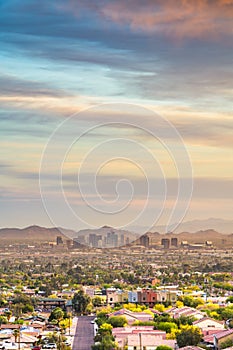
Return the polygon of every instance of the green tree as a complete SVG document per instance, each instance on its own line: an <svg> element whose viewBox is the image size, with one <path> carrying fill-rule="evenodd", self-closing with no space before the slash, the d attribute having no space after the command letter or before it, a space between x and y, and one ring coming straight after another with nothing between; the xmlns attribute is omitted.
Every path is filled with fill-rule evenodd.
<svg viewBox="0 0 233 350"><path fill-rule="evenodd" d="M221 343L220 348L221 349L225 349L229 347L233 346L233 340L231 339L227 339L227 340Z"/></svg>
<svg viewBox="0 0 233 350"><path fill-rule="evenodd" d="M92 346L92 350L111 350L116 349L116 345L114 339L112 335L112 328L113 328L110 324L106 323L103 323L99 328L98 333L95 338L96 344Z"/></svg>
<svg viewBox="0 0 233 350"><path fill-rule="evenodd" d="M15 339L15 343L16 343L20 336L20 329L14 329L13 331L13 335Z"/></svg>
<svg viewBox="0 0 233 350"><path fill-rule="evenodd" d="M123 316L111 316L108 320L107 322L112 325L113 328L119 327L123 327L126 323L127 325L127 319Z"/></svg>
<svg viewBox="0 0 233 350"><path fill-rule="evenodd" d="M195 308L199 305L200 301L201 300L196 299L191 296L186 296L183 298L183 302L185 306L187 306Z"/></svg>
<svg viewBox="0 0 233 350"><path fill-rule="evenodd" d="M116 349L116 344L113 339L111 335L107 335L103 337L102 341L92 346L92 350L112 350Z"/></svg>
<svg viewBox="0 0 233 350"><path fill-rule="evenodd" d="M202 337L200 330L196 327L190 326L188 328L184 330L180 333L176 335L176 337L177 343L179 347L183 347L187 345L196 345L201 341Z"/></svg>
<svg viewBox="0 0 233 350"><path fill-rule="evenodd" d="M34 307L31 305L27 303L27 304L23 306L22 311L23 313L32 312L34 311Z"/></svg>
<svg viewBox="0 0 233 350"><path fill-rule="evenodd" d="M56 320L58 324L61 320L62 320L64 316L64 312L60 307L56 307L53 311L52 309L51 315L50 313L49 320L50 322Z"/></svg>
<svg viewBox="0 0 233 350"><path fill-rule="evenodd" d="M220 314L222 318L222 319L227 320L233 318L233 309L228 307L225 308L217 310Z"/></svg>
<svg viewBox="0 0 233 350"><path fill-rule="evenodd" d="M0 325L3 324L7 324L8 322L8 320L6 316L0 316Z"/></svg>
<svg viewBox="0 0 233 350"><path fill-rule="evenodd" d="M156 350L172 350L172 348L166 345L161 345L157 347Z"/></svg>
<svg viewBox="0 0 233 350"><path fill-rule="evenodd" d="M178 329L177 325L175 323L171 322L161 322L157 324L157 329L165 331L167 333L171 333L173 329Z"/></svg>
<svg viewBox="0 0 233 350"><path fill-rule="evenodd" d="M83 290L81 290L74 294L72 301L72 304L74 309L78 314L85 313L88 305L90 302L90 298L87 294L86 296Z"/></svg>
<svg viewBox="0 0 233 350"><path fill-rule="evenodd" d="M92 303L94 307L100 307L102 304L102 298L99 296L97 296L92 299Z"/></svg>

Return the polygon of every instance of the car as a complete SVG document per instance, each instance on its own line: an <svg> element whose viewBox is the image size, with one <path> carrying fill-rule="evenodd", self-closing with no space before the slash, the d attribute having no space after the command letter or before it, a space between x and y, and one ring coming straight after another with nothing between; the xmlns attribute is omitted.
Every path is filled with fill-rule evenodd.
<svg viewBox="0 0 233 350"><path fill-rule="evenodd" d="M69 340L65 340L64 343L66 346L71 346L71 344Z"/></svg>
<svg viewBox="0 0 233 350"><path fill-rule="evenodd" d="M57 345L54 343L50 343L46 344L46 349L57 349Z"/></svg>
<svg viewBox="0 0 233 350"><path fill-rule="evenodd" d="M7 342L7 341L3 343L5 349L8 350L17 350L18 349L18 345L17 344L12 342Z"/></svg>
<svg viewBox="0 0 233 350"><path fill-rule="evenodd" d="M41 347L39 346L34 346L33 345L32 350L41 350Z"/></svg>
<svg viewBox="0 0 233 350"><path fill-rule="evenodd" d="M4 344L2 343L0 343L0 350L4 350L5 348Z"/></svg>

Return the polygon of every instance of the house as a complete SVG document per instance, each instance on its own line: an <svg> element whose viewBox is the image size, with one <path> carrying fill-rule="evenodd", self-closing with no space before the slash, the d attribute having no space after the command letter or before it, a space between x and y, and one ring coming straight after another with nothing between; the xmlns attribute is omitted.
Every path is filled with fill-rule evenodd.
<svg viewBox="0 0 233 350"><path fill-rule="evenodd" d="M49 311L57 307L59 307L63 309L65 308L65 305L67 301L66 299L58 298L41 298L37 300L37 306L43 310L47 310Z"/></svg>
<svg viewBox="0 0 233 350"><path fill-rule="evenodd" d="M189 345L191 346L187 346L180 348L178 349L180 350L202 350L204 349L197 346Z"/></svg>
<svg viewBox="0 0 233 350"><path fill-rule="evenodd" d="M146 304L152 306L157 302L158 298L158 293L152 289L143 289L137 292L138 296L138 303L141 303Z"/></svg>
<svg viewBox="0 0 233 350"><path fill-rule="evenodd" d="M155 330L154 331L153 326L134 326L130 327L126 326L128 327L122 327L114 328L112 329L112 333L117 343L119 348L122 349L128 344L130 334L131 335L140 334L140 337L145 336L150 336L152 335L157 338L161 341L166 339L166 333L165 331Z"/></svg>
<svg viewBox="0 0 233 350"><path fill-rule="evenodd" d="M205 332L207 332L210 330L214 330L218 329L222 330L226 329L224 327L224 322L218 321L213 319L209 317L202 317L204 318L194 321L193 323L196 327L200 328L203 334L206 335Z"/></svg>
<svg viewBox="0 0 233 350"><path fill-rule="evenodd" d="M124 303L128 302L128 291L124 291L120 290L118 292L118 303Z"/></svg>
<svg viewBox="0 0 233 350"><path fill-rule="evenodd" d="M118 303L119 298L118 297L118 293L116 289L114 288L108 288L106 291L106 296L107 304L111 305L109 306L113 306L117 303Z"/></svg>
<svg viewBox="0 0 233 350"><path fill-rule="evenodd" d="M177 291L172 289L162 289L157 291L157 298L158 302L165 302L167 301L173 304L175 304L177 300Z"/></svg>
<svg viewBox="0 0 233 350"><path fill-rule="evenodd" d="M138 292L136 291L129 291L128 294L128 302L131 303L138 303Z"/></svg>
<svg viewBox="0 0 233 350"><path fill-rule="evenodd" d="M150 313L142 312L133 312L126 309L120 309L122 310L118 310L110 314L109 313L109 317L114 316L124 316L126 319L128 324L132 324L136 321L140 321L144 322L149 321L153 321L155 316Z"/></svg>
<svg viewBox="0 0 233 350"><path fill-rule="evenodd" d="M198 310L197 309L185 306L181 308L172 308L169 310L167 310L167 313L171 315L174 319L180 318L182 316L189 317L193 317L198 320L204 318L205 316L205 314Z"/></svg>
<svg viewBox="0 0 233 350"><path fill-rule="evenodd" d="M157 346L164 345L171 347L173 349L175 349L176 345L176 341L174 340L170 340L159 338L155 335L153 334L149 334L140 333L136 334L132 334L128 336L128 342L127 349L130 350L154 350Z"/></svg>
<svg viewBox="0 0 233 350"><path fill-rule="evenodd" d="M232 340L233 342L233 329L229 329L225 330L216 330L215 333L214 333L210 335L204 336L203 341L204 345L209 346L213 346L215 350L217 350L221 349L221 344L228 340Z"/></svg>

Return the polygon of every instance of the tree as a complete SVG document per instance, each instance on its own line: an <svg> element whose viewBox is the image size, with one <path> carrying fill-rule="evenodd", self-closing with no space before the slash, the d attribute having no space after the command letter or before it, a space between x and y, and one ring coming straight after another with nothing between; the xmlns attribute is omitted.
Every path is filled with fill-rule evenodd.
<svg viewBox="0 0 233 350"><path fill-rule="evenodd" d="M22 310L24 306L23 304L19 303L18 305L18 303L14 305L13 308L13 312L15 316L17 319L21 317L20 316L22 315Z"/></svg>
<svg viewBox="0 0 233 350"><path fill-rule="evenodd" d="M15 339L15 343L16 343L20 336L20 330L18 329L14 329L13 331L13 335Z"/></svg>
<svg viewBox="0 0 233 350"><path fill-rule="evenodd" d="M201 341L202 337L200 330L196 327L192 326L188 326L188 327L181 331L181 333L177 334L176 337L177 343L179 347L183 347L187 345L196 345Z"/></svg>
<svg viewBox="0 0 233 350"><path fill-rule="evenodd" d="M172 350L172 348L166 345L160 345L155 349L158 350Z"/></svg>
<svg viewBox="0 0 233 350"><path fill-rule="evenodd" d="M32 312L34 311L34 307L31 305L27 303L27 304L23 306L22 311L23 313Z"/></svg>
<svg viewBox="0 0 233 350"><path fill-rule="evenodd" d="M157 324L157 329L165 331L167 333L171 333L173 329L178 329L177 325L175 323L171 322L161 322Z"/></svg>
<svg viewBox="0 0 233 350"><path fill-rule="evenodd" d="M75 293L73 297L72 302L73 307L77 313L85 313L88 305L90 302L90 297L87 295L85 295L83 290L81 290L76 293Z"/></svg>
<svg viewBox="0 0 233 350"><path fill-rule="evenodd" d="M221 309L218 310L218 311L224 320L227 320L233 318L233 309L232 309L228 307L225 308Z"/></svg>
<svg viewBox="0 0 233 350"><path fill-rule="evenodd" d="M9 309L8 311L6 311L5 310L4 315L7 319L9 321L12 315L12 313Z"/></svg>
<svg viewBox="0 0 233 350"><path fill-rule="evenodd" d="M8 320L6 316L0 316L0 325L3 324L7 324L8 322Z"/></svg>
<svg viewBox="0 0 233 350"><path fill-rule="evenodd" d="M201 299L202 298L194 298L191 296L186 296L183 298L183 302L185 306L194 307L195 309L198 305L203 303Z"/></svg>
<svg viewBox="0 0 233 350"><path fill-rule="evenodd" d="M107 322L114 328L119 327L123 327L126 323L127 325L127 319L123 316L111 316L108 320Z"/></svg>
<svg viewBox="0 0 233 350"><path fill-rule="evenodd" d="M54 320L56 320L58 324L61 320L62 320L64 316L64 312L60 307L56 307L53 311L52 309L51 315L50 313L49 320L50 322Z"/></svg>
<svg viewBox="0 0 233 350"><path fill-rule="evenodd" d="M111 350L116 349L116 344L113 339L111 335L107 335L103 337L102 341L92 346L92 350Z"/></svg>
<svg viewBox="0 0 233 350"><path fill-rule="evenodd" d="M112 328L113 328L110 324L106 323L103 323L99 328L98 333L95 337L96 344L92 346L92 350L111 350L116 349L116 345L114 341L114 339L112 335Z"/></svg>
<svg viewBox="0 0 233 350"><path fill-rule="evenodd" d="M233 340L231 339L227 339L227 340L221 343L220 347L221 349L225 349L232 346L233 344Z"/></svg>
<svg viewBox="0 0 233 350"><path fill-rule="evenodd" d="M102 298L99 296L97 296L92 299L92 303L94 307L98 307L102 305Z"/></svg>

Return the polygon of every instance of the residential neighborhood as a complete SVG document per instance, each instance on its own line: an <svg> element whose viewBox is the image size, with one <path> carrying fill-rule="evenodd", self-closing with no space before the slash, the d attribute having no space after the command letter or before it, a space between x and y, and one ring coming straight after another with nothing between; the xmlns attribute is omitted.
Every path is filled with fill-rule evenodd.
<svg viewBox="0 0 233 350"><path fill-rule="evenodd" d="M231 270L231 251L215 250L203 252L182 250L174 251L148 251L144 248L127 250L116 249L106 250L90 249L86 250L76 249L71 253L54 249L46 252L43 248L37 252L27 250L23 255L19 248L14 254L4 248L1 255L0 278L0 339L1 349L9 350L28 349L38 350L42 349L77 350L96 349L153 350L162 348L169 349L181 349L186 347L217 350L230 348L233 344L233 274Z"/></svg>

